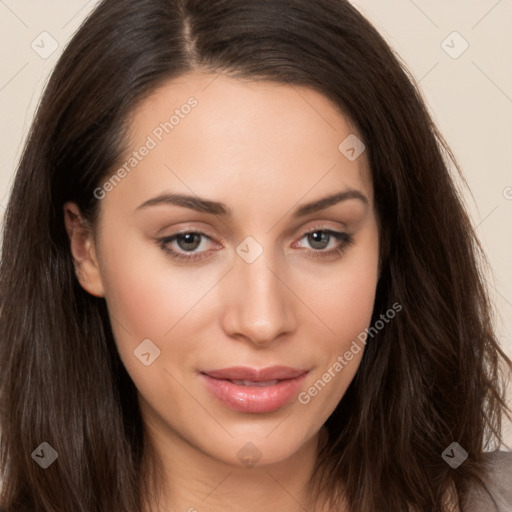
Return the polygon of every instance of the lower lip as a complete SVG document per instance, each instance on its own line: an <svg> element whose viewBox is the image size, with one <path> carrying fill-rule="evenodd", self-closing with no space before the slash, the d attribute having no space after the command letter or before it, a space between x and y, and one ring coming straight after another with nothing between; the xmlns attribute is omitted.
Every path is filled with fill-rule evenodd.
<svg viewBox="0 0 512 512"><path fill-rule="evenodd" d="M297 378L283 380L274 385L265 386L263 387L239 385L227 380L213 378L205 374L200 374L208 390L225 405L233 410L240 412L253 413L263 413L272 412L282 407L289 402L297 395L306 376L306 372Z"/></svg>

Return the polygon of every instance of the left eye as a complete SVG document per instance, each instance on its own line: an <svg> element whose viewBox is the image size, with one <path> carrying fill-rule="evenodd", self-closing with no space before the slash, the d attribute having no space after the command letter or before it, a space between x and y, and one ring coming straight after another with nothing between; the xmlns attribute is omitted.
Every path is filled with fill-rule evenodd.
<svg viewBox="0 0 512 512"><path fill-rule="evenodd" d="M328 248L330 242L334 239L335 241L343 238L344 233L340 233L332 231L326 230L315 230L304 235L301 239L307 239L307 241L314 250L324 250Z"/></svg>

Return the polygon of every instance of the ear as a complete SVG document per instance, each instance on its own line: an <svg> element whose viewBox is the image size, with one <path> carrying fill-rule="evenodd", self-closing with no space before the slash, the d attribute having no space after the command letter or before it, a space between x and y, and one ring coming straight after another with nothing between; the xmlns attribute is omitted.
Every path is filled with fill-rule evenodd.
<svg viewBox="0 0 512 512"><path fill-rule="evenodd" d="M88 224L83 218L79 208L75 203L67 202L63 206L64 214L65 226L69 237L71 254L73 259L77 278L82 288L92 295L98 297L104 297L104 287L101 275L96 252L96 247L92 230Z"/></svg>

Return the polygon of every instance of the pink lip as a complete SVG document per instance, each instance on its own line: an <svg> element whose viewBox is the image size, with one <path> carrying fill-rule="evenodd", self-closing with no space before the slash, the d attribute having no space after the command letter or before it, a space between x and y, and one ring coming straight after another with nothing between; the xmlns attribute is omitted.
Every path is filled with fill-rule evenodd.
<svg viewBox="0 0 512 512"><path fill-rule="evenodd" d="M224 369L201 372L200 376L210 392L226 406L236 411L251 413L263 413L275 411L283 406L296 396L308 372L307 370L280 366L276 366L263 369L256 369L245 367L233 367ZM272 385L264 386L235 384L232 380L240 380L258 382L278 380L278 382Z"/></svg>

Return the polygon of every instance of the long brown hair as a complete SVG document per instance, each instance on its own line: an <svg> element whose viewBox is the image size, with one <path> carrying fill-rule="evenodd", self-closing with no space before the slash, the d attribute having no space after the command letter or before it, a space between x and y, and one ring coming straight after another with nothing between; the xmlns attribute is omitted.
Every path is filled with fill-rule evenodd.
<svg viewBox="0 0 512 512"><path fill-rule="evenodd" d="M485 469L483 451L499 443L502 413L507 411L503 387L511 362L500 349L492 325L492 312L483 277L483 254L449 170L459 169L432 121L411 77L374 27L345 0L103 0L68 44L46 87L18 168L5 217L0 278L1 506L8 512L73 512L140 511L145 488L138 476L149 450L133 384L117 355L105 302L84 292L76 279L62 212L63 203L74 200L94 226L100 205L93 191L115 169L127 144L127 122L136 105L162 83L197 69L244 78L311 87L330 99L355 124L368 150L380 228L382 270L373 313L374 322L397 302L404 308L396 318L369 340L358 372L334 413L327 419L328 441L319 456L311 486L314 493L326 492L335 510L343 495L354 512L444 511L443 497L454 488L462 506L469 488L479 482ZM58 452L58 461L43 471L33 460L32 452L45 441ZM470 454L458 469L452 469L440 455L454 441Z"/></svg>

